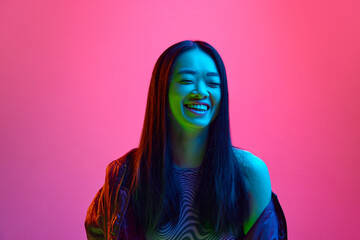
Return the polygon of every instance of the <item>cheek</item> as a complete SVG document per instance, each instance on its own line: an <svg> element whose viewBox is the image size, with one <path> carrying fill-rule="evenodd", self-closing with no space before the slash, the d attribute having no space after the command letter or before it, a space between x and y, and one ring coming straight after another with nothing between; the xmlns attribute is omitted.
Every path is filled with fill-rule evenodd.
<svg viewBox="0 0 360 240"><path fill-rule="evenodd" d="M172 92L171 94L169 91L169 96L168 100L169 102L169 106L171 110L173 113L180 112L181 110L181 98L179 94Z"/></svg>
<svg viewBox="0 0 360 240"><path fill-rule="evenodd" d="M216 106L215 117L219 114L221 105L221 96L220 94L214 99Z"/></svg>
<svg viewBox="0 0 360 240"><path fill-rule="evenodd" d="M221 98L221 92L219 91L217 91L213 93L212 96L213 96L212 99L213 102L211 103L215 106L220 106Z"/></svg>

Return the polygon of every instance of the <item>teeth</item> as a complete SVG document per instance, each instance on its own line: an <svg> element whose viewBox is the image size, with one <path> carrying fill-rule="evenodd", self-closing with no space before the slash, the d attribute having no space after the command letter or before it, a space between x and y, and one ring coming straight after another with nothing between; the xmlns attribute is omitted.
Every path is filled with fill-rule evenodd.
<svg viewBox="0 0 360 240"><path fill-rule="evenodd" d="M195 109L204 110L206 111L207 110L207 106L205 105L199 105L187 104L187 107Z"/></svg>

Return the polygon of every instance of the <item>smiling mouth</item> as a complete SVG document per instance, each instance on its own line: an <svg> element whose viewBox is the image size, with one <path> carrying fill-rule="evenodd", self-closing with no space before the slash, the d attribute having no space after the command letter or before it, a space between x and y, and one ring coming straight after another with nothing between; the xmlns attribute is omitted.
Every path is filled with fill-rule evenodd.
<svg viewBox="0 0 360 240"><path fill-rule="evenodd" d="M196 105L188 104L184 104L184 106L185 108L201 112L206 112L208 110L208 106L204 105Z"/></svg>

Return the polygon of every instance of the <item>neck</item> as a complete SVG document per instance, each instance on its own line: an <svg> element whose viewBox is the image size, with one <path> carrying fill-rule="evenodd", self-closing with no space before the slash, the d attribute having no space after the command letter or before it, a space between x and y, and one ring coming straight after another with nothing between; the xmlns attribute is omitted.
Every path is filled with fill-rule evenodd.
<svg viewBox="0 0 360 240"><path fill-rule="evenodd" d="M195 168L200 166L202 162L204 157L207 144L208 128L198 129L190 131L190 130L185 131L185 130L178 127L171 127L171 140L172 158L175 165L181 168Z"/></svg>

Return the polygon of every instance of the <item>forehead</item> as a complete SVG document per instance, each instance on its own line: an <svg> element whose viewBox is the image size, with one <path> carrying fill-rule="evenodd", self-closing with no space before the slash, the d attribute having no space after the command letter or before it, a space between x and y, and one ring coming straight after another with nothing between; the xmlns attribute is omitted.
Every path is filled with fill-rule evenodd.
<svg viewBox="0 0 360 240"><path fill-rule="evenodd" d="M200 49L192 49L180 54L175 60L173 66L173 70L177 71L182 68L194 68L200 70L218 72L217 69L216 65L213 59L206 53Z"/></svg>

